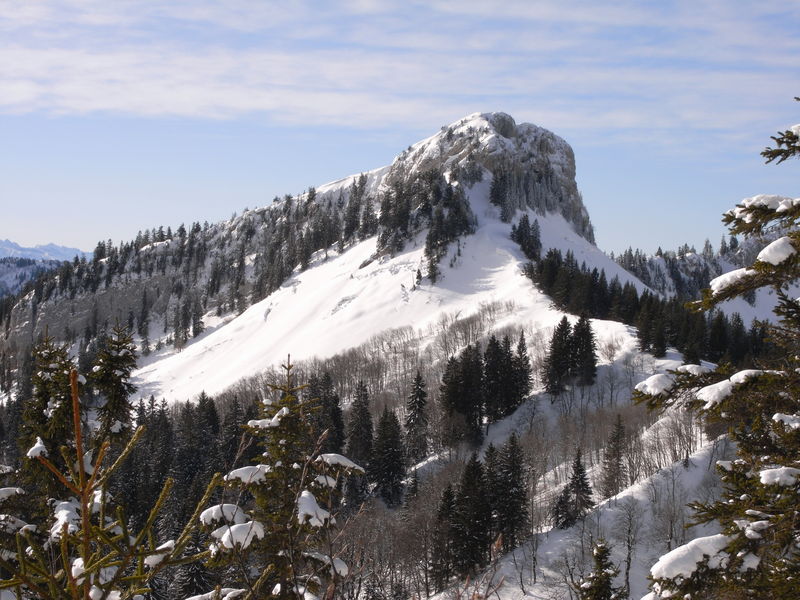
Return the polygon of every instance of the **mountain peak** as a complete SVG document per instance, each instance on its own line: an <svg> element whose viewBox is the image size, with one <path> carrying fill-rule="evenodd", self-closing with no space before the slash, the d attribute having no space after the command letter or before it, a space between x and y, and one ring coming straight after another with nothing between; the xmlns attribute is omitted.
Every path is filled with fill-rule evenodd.
<svg viewBox="0 0 800 600"><path fill-rule="evenodd" d="M482 180L503 180L508 211L530 208L541 214L560 213L579 235L594 243L593 229L575 180L575 162L573 150L565 140L543 127L528 123L517 123L510 114L499 112L473 113L442 127L435 134L411 145L397 156L391 164L363 173L366 177L365 189L367 194L376 197L390 189L394 183L407 181L427 171L434 171L444 174L451 180L470 180L478 174ZM316 188L318 201L348 197L351 186L358 181L360 175L352 175Z"/></svg>
<svg viewBox="0 0 800 600"><path fill-rule="evenodd" d="M405 177L410 173L433 169L442 172L476 171L476 166L495 180L503 179L508 202L512 210L530 208L542 213L551 212L561 213L580 235L590 241L594 241L593 229L575 180L576 171L574 154L569 144L563 139L545 128L529 123L517 123L512 116L503 112L474 113L440 129L436 134L411 146L397 157L389 169L386 179L390 183L395 177Z"/></svg>

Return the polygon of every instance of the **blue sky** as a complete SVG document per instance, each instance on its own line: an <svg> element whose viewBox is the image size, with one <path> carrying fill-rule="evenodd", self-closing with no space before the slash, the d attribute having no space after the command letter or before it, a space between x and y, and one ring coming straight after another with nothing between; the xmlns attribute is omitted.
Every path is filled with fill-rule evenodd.
<svg viewBox="0 0 800 600"><path fill-rule="evenodd" d="M52 242L91 250L98 239L128 240L145 227L227 219L235 210L267 204L273 197L386 164L407 145L472 112L499 110L545 127L565 138L575 150L579 183L602 249L619 251L630 245L648 251L711 239L715 246L723 232L719 215L744 197L763 192L797 196L797 165L765 166L759 154L775 132L800 121L800 52L800 3L784 1L641 1L599 2L430 0L426 1L278 2L263 0L59 0L3 0L0 12L0 236L28 245Z"/></svg>

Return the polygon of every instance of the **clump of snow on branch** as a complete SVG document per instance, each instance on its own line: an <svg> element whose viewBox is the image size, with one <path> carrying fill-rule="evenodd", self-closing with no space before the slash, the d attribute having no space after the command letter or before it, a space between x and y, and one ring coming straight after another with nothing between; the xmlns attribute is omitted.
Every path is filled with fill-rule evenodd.
<svg viewBox="0 0 800 600"><path fill-rule="evenodd" d="M713 370L708 367L700 365L694 364L679 365L676 370L681 373L686 373L695 376L699 376L710 373Z"/></svg>
<svg viewBox="0 0 800 600"><path fill-rule="evenodd" d="M319 552L314 551L304 553L305 556L311 558L329 566L332 575L347 576L349 572L349 569L346 563L341 559L323 554Z"/></svg>
<svg viewBox="0 0 800 600"><path fill-rule="evenodd" d="M249 420L247 424L250 427L265 429L270 428L274 428L279 426L282 418L288 415L289 411L287 407L282 407L274 417L265 419L255 420Z"/></svg>
<svg viewBox="0 0 800 600"><path fill-rule="evenodd" d="M220 521L237 524L245 522L246 516L244 512L237 504L219 504L206 509L200 514L199 518L202 523L207 526Z"/></svg>
<svg viewBox="0 0 800 600"><path fill-rule="evenodd" d="M335 523L335 519L333 519L328 511L320 507L311 491L303 490L297 501L297 505L298 513L297 518L299 523L303 524L307 521L311 525L315 527L321 527L325 525L326 521L332 524Z"/></svg>
<svg viewBox="0 0 800 600"><path fill-rule="evenodd" d="M736 269L712 279L709 284L713 294L716 295L721 293L727 288L752 275L757 274L755 270L748 268L739 268L741 269Z"/></svg>
<svg viewBox="0 0 800 600"><path fill-rule="evenodd" d="M42 456L47 456L47 450L41 438L37 436L35 445L29 449L26 455L29 458L36 458Z"/></svg>
<svg viewBox="0 0 800 600"><path fill-rule="evenodd" d="M326 475L319 475L314 479L319 485L324 486L331 488L335 488L337 485L337 479L331 477Z"/></svg>
<svg viewBox="0 0 800 600"><path fill-rule="evenodd" d="M765 485L772 485L791 486L795 485L800 477L800 469L784 466L782 467L773 468L762 470L759 474L761 483Z"/></svg>
<svg viewBox="0 0 800 600"><path fill-rule="evenodd" d="M79 510L80 506L77 500L73 498L66 501L57 502L54 507L54 513L55 521L51 529L51 539L59 539L65 527L68 535L78 531L80 521Z"/></svg>
<svg viewBox="0 0 800 600"><path fill-rule="evenodd" d="M696 392L697 399L705 402L704 410L708 410L726 398L732 393L734 386L740 385L749 379L764 374L764 371L755 369L748 369L736 373L728 379L719 382L702 388Z"/></svg>
<svg viewBox="0 0 800 600"><path fill-rule="evenodd" d="M639 383L635 386L635 390L650 395L655 396L664 394L671 390L675 382L673 378L665 374L656 374Z"/></svg>
<svg viewBox="0 0 800 600"><path fill-rule="evenodd" d="M349 459L337 453L323 453L317 459L317 461L321 461L330 466L337 466L363 473L364 469Z"/></svg>
<svg viewBox="0 0 800 600"><path fill-rule="evenodd" d="M144 560L145 565L151 568L155 567L159 564L174 550L175 544L175 540L169 540L156 548L154 554L147 556Z"/></svg>
<svg viewBox="0 0 800 600"><path fill-rule="evenodd" d="M54 522L50 531L51 539L55 540L59 540L65 528L68 534L76 533L80 525L80 504L78 500L73 497L68 500L54 502L53 509ZM89 509L92 514L98 513L104 501L102 491L96 490L93 494L89 505Z"/></svg>
<svg viewBox="0 0 800 600"><path fill-rule="evenodd" d="M781 422L787 428L793 430L800 429L800 415L790 415L781 413L777 413L771 418L775 422Z"/></svg>
<svg viewBox="0 0 800 600"><path fill-rule="evenodd" d="M5 488L0 488L0 502L5 500L12 496L17 495L21 495L25 493L23 489L16 487L9 487Z"/></svg>
<svg viewBox="0 0 800 600"><path fill-rule="evenodd" d="M749 521L745 519L734 520L734 522L737 526L744 531L744 534L748 539L755 540L763 538L762 532L770 526L770 523L766 520Z"/></svg>
<svg viewBox="0 0 800 600"><path fill-rule="evenodd" d="M21 530L29 524L12 515L4 514L0 514L0 532L7 533L14 533Z"/></svg>
<svg viewBox="0 0 800 600"><path fill-rule="evenodd" d="M237 547L244 549L248 547L254 539L262 539L265 533L263 524L256 521L249 521L249 522L223 527L213 533L216 534L220 532L223 534L218 538L222 547L228 549L233 549Z"/></svg>
<svg viewBox="0 0 800 600"><path fill-rule="evenodd" d="M232 600L246 593L247 590L243 589L229 588L221 588L218 593L216 590L208 593L192 596L185 599L186 600Z"/></svg>
<svg viewBox="0 0 800 600"><path fill-rule="evenodd" d="M757 261L765 262L774 265L778 265L796 253L796 250L788 236L784 236L774 241L761 250L757 257Z"/></svg>
<svg viewBox="0 0 800 600"><path fill-rule="evenodd" d="M661 557L651 569L651 575L656 579L674 579L678 577L689 578L695 571L698 565L704 558L708 556L708 566L713 569L718 568L727 562L728 556L723 550L734 538L723 534L697 538L684 545L674 549ZM653 596L657 598L661 596Z"/></svg>
<svg viewBox="0 0 800 600"><path fill-rule="evenodd" d="M727 212L734 217L741 219L748 223L753 222L753 216L745 211L748 209L753 208L764 208L772 210L778 213L787 212L795 206L800 205L800 198L792 198L776 195L760 194L743 200L740 205Z"/></svg>
<svg viewBox="0 0 800 600"><path fill-rule="evenodd" d="M238 480L245 484L264 482L267 473L271 470L268 465L261 464L257 465L254 465L242 467L234 470L227 474L224 478L225 481L229 481Z"/></svg>

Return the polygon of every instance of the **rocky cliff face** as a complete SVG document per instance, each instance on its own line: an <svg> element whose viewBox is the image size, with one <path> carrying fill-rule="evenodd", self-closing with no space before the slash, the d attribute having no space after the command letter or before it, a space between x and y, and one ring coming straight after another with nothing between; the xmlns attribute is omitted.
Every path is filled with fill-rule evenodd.
<svg viewBox="0 0 800 600"><path fill-rule="evenodd" d="M563 215L579 235L593 242L593 229L575 180L575 164L574 153L567 142L546 129L527 123L517 124L511 116L501 112L489 113L476 113L442 129L439 133L412 146L395 160L388 175L389 179L402 172L420 172L431 169L452 172L456 177L470 180L480 167L496 179L504 178L506 210L529 208L541 213L554 212Z"/></svg>

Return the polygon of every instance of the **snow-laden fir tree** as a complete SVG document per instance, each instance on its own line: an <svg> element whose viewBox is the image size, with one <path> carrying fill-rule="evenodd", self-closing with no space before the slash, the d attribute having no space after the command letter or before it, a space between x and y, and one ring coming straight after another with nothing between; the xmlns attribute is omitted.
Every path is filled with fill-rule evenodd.
<svg viewBox="0 0 800 600"><path fill-rule="evenodd" d="M491 335L483 355L484 373L483 383L484 389L484 414L491 423L500 419L506 412L506 403L512 402L511 394L513 393L512 387L514 382L512 371L511 356L505 352L503 347L495 335Z"/></svg>
<svg viewBox="0 0 800 600"><path fill-rule="evenodd" d="M137 388L130 382L131 373L136 367L135 345L129 330L118 325L113 328L111 334L105 338L88 379L99 395L100 400L97 414L100 430L99 439L109 438L117 446L124 443L130 436L132 427L129 397Z"/></svg>
<svg viewBox="0 0 800 600"><path fill-rule="evenodd" d="M497 521L497 531L502 537L502 544L504 551L508 552L515 548L521 541L527 528L528 522L528 506L525 482L525 470L523 452L516 434L514 431L500 450L498 465L500 472L500 482L501 490L497 495L498 501L494 508Z"/></svg>
<svg viewBox="0 0 800 600"><path fill-rule="evenodd" d="M583 388L591 385L595 382L597 361L595 337L588 317L583 313L572 331L571 344L572 365L571 375L579 387Z"/></svg>
<svg viewBox="0 0 800 600"><path fill-rule="evenodd" d="M516 353L513 359L513 365L515 396L517 401L517 405L523 402L529 396L531 389L531 364L527 349L527 345L524 332L521 332L518 341L516 349Z"/></svg>
<svg viewBox="0 0 800 600"><path fill-rule="evenodd" d="M432 539L432 545L430 565L430 574L434 589L439 592L444 589L453 573L454 547L453 529L455 510L455 495L452 485L448 484L442 492L437 510Z"/></svg>
<svg viewBox="0 0 800 600"><path fill-rule="evenodd" d="M675 403L697 408L705 419L723 424L737 445L737 460L717 462L725 489L719 501L694 503L695 522L715 522L722 532L696 539L662 556L651 569L652 587L647 599L676 598L797 598L800 575L800 402L800 304L791 286L800 279L800 199L769 195L749 197L723 216L733 235L759 236L770 230L782 234L761 251L752 265L728 273L711 281L711 288L704 292L701 307L708 310L725 301L763 287L771 287L779 302L774 310L779 322L768 330L775 349L773 359L762 361L758 368L735 372L728 366L711 372L698 366L686 368L659 382L649 379L637 387L639 399L659 408ZM762 152L768 162L800 156L796 126L773 138L778 146Z"/></svg>
<svg viewBox="0 0 800 600"><path fill-rule="evenodd" d="M311 413L315 428L314 433L318 436L324 432L328 432L323 442L322 452L341 452L344 446L345 436L345 430L339 396L334 387L334 383L330 374L326 372L320 377L312 376L305 391L306 398L311 402L319 404L319 408Z"/></svg>
<svg viewBox="0 0 800 600"><path fill-rule="evenodd" d="M32 398L23 405L21 433L19 440L20 451L23 456L40 438L48 448L53 449L52 462L60 471L67 467L58 449L66 445L73 435L71 423L72 406L69 374L75 367L69 356L67 345L58 345L50 336L45 336L41 343L36 345L33 350ZM57 495L60 485L44 471L43 465L36 461L24 461L22 466L23 484L37 504ZM81 406L81 417L84 411Z"/></svg>
<svg viewBox="0 0 800 600"><path fill-rule="evenodd" d="M336 556L333 533L339 484L350 472L364 472L361 468L339 454L321 452L326 433L316 438L312 412L321 406L315 399L300 399L301 388L292 382L292 366L287 360L284 384L272 387L278 398L265 398L261 418L248 421L248 427L261 442L265 451L257 463L234 469L225 476L225 494L223 500L211 506L200 515L201 522L211 531L211 551L216 566L226 566L243 600L267 597L292 600L322 596L334 597L339 579L347 574L347 566Z"/></svg>
<svg viewBox="0 0 800 600"><path fill-rule="evenodd" d="M544 384L546 392L551 395L554 399L562 394L566 389L572 364L572 328L566 316L564 316L555 329L549 345L549 349L544 366Z"/></svg>
<svg viewBox="0 0 800 600"><path fill-rule="evenodd" d="M619 574L619 570L610 560L610 550L602 539L593 544L593 570L579 581L574 587L579 600L622 600L626 597L621 588L613 587L614 579Z"/></svg>

